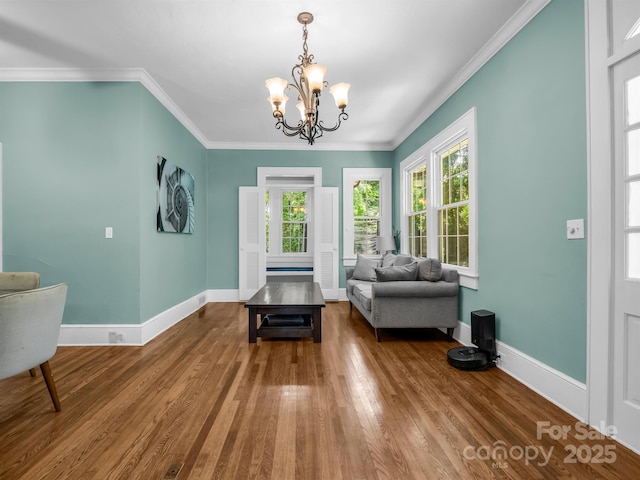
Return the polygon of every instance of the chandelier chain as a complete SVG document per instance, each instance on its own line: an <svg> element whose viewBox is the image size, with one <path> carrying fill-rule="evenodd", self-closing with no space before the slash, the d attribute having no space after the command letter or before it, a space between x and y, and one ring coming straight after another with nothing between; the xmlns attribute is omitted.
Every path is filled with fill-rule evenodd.
<svg viewBox="0 0 640 480"><path fill-rule="evenodd" d="M298 58L301 62L301 66L305 67L312 63L314 58L313 54L309 55L308 50L307 40L308 36L307 24L305 22L303 25L303 36L302 34L303 42L303 54L298 56Z"/></svg>

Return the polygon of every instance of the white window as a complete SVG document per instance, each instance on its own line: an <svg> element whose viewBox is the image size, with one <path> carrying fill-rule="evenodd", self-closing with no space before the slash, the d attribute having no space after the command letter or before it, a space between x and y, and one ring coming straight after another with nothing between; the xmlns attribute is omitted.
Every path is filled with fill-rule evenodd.
<svg viewBox="0 0 640 480"><path fill-rule="evenodd" d="M377 254L376 245L376 237L392 235L391 214L391 168L343 168L343 220L344 224L343 249L343 260L345 266L355 265L357 254Z"/></svg>
<svg viewBox="0 0 640 480"><path fill-rule="evenodd" d="M285 189L277 187L273 187L266 191L265 197L266 207L265 227L266 231L266 251L274 255L304 254L309 253L308 242L308 192L304 190Z"/></svg>
<svg viewBox="0 0 640 480"><path fill-rule="evenodd" d="M402 225L401 229L402 251L417 256L437 258L445 265L458 270L461 285L476 289L478 284L477 258L476 155L475 107L424 145L401 163Z"/></svg>

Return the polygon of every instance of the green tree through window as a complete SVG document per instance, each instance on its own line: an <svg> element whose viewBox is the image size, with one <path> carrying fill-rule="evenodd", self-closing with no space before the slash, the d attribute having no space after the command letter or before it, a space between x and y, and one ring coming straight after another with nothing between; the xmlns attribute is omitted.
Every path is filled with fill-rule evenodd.
<svg viewBox="0 0 640 480"><path fill-rule="evenodd" d="M306 192L302 191L290 191L282 193L282 253L307 253L307 235Z"/></svg>
<svg viewBox="0 0 640 480"><path fill-rule="evenodd" d="M469 263L469 179L468 140L464 140L440 154L440 170L441 194L440 207L438 211L438 244L440 260L448 264L468 267Z"/></svg>
<svg viewBox="0 0 640 480"><path fill-rule="evenodd" d="M380 180L357 180L353 182L353 205L354 227L354 254L374 254L376 251L376 237L380 235L380 220L381 216L380 199Z"/></svg>
<svg viewBox="0 0 640 480"><path fill-rule="evenodd" d="M427 217L426 213L427 205L427 179L426 164L422 164L411 172L411 207L408 217L409 223L408 227L409 243L409 250L412 255L416 256L427 257Z"/></svg>

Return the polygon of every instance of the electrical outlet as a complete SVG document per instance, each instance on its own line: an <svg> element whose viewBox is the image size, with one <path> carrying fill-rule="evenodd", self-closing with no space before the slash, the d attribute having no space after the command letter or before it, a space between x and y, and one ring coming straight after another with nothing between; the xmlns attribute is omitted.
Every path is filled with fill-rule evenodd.
<svg viewBox="0 0 640 480"><path fill-rule="evenodd" d="M111 344L115 344L124 342L124 336L122 333L114 332L108 332L108 342Z"/></svg>

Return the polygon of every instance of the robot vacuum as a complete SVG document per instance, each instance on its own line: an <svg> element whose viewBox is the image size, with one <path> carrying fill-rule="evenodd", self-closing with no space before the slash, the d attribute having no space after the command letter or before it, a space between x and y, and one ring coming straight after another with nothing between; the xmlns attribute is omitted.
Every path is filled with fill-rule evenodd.
<svg viewBox="0 0 640 480"><path fill-rule="evenodd" d="M486 353L475 347L461 346L463 347L456 347L449 350L447 354L448 359L448 363L457 368L465 370L479 370L487 368L489 364L487 352Z"/></svg>

